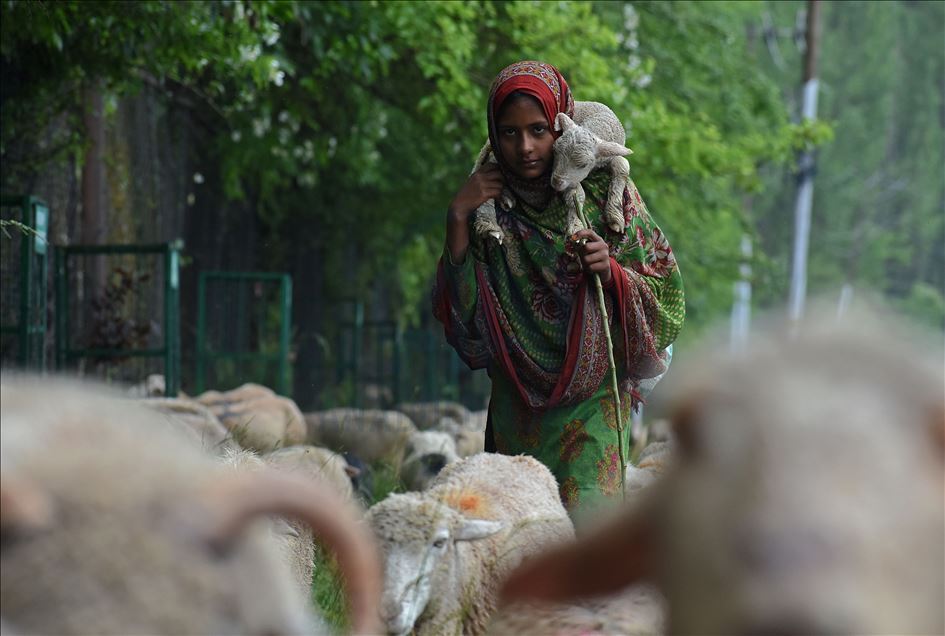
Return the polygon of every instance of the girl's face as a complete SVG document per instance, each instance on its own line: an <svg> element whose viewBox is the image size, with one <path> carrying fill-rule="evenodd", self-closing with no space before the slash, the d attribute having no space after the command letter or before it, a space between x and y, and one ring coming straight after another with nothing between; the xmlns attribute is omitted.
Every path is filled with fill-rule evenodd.
<svg viewBox="0 0 945 636"><path fill-rule="evenodd" d="M510 168L517 176L526 179L533 179L539 177L552 169L554 137L538 100L526 95L504 104L497 117L496 125L500 149L503 157Z"/></svg>

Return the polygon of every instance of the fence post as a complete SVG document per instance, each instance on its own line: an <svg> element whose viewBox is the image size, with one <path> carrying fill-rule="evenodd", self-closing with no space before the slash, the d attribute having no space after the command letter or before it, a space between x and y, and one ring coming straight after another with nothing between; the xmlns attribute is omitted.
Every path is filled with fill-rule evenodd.
<svg viewBox="0 0 945 636"><path fill-rule="evenodd" d="M290 325L292 294L292 283L289 274L283 274L281 280L281 295L280 299L283 318L281 326L280 337L279 384L280 390L280 394L284 396L289 396L288 385L288 361L290 338Z"/></svg>

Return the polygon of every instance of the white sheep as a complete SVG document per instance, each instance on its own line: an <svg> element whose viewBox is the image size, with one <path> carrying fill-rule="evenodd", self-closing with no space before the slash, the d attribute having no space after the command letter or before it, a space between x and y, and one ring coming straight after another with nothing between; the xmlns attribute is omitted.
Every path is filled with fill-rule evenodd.
<svg viewBox="0 0 945 636"><path fill-rule="evenodd" d="M626 488L627 492L639 490L652 484L660 479L669 469L675 454L672 441L655 441L646 445L635 463L628 463L626 470Z"/></svg>
<svg viewBox="0 0 945 636"><path fill-rule="evenodd" d="M181 398L150 398L141 400L139 403L164 415L168 424L180 430L186 435L191 438L196 445L213 455L221 455L226 452L236 450L240 447L232 435L213 413L205 406L193 400Z"/></svg>
<svg viewBox="0 0 945 636"><path fill-rule="evenodd" d="M217 416L243 448L248 448L263 453L282 447L303 443L306 436L306 428L303 414L291 399L272 394L241 391L233 396L224 392L222 399L208 400L198 398L202 403L206 403L212 412Z"/></svg>
<svg viewBox="0 0 945 636"><path fill-rule="evenodd" d="M555 479L544 465L531 457L479 454L447 466L438 476L429 490L422 493L393 494L369 509L367 519L381 545L385 562L385 581L381 610L389 634L475 634L482 634L495 607L498 582L524 558L573 537L573 526L561 503Z"/></svg>
<svg viewBox="0 0 945 636"><path fill-rule="evenodd" d="M568 236L582 228L576 206L583 206L586 197L581 183L594 169L607 167L611 176L604 216L607 224L614 233L622 233L625 228L623 198L629 177L629 163L624 157L633 152L625 146L626 134L622 124L610 108L601 102L575 102L573 121L566 113L560 113L556 116L555 129L563 132L554 144L554 163L551 180L552 188L562 193L569 210Z"/></svg>
<svg viewBox="0 0 945 636"><path fill-rule="evenodd" d="M443 400L443 401L404 403L397 404L394 409L407 415L419 431L435 429L442 417L449 417L464 425L471 419L472 415L467 407L457 402Z"/></svg>
<svg viewBox="0 0 945 636"><path fill-rule="evenodd" d="M945 596L945 478L945 412L940 348L914 349L897 336L910 329L904 319L880 329L866 329L859 317L834 330L813 322L797 325L795 338L753 336L751 353L734 361L719 351L706 356L676 388L676 407L671 411L679 458L663 480L649 489L647 500L612 524L569 548L550 552L513 575L506 584L505 599L563 599L611 591L647 577L657 582L670 601L669 631L674 633L939 634L945 632L942 600ZM935 360L924 360L929 350L937 351Z"/></svg>
<svg viewBox="0 0 945 636"><path fill-rule="evenodd" d="M307 429L307 439L310 444L326 447L340 453L350 452L369 464L384 463L398 471L403 460L405 447L409 436L417 430L409 418L401 412L369 409L365 410L350 408L336 408L323 411L306 413L304 417Z"/></svg>
<svg viewBox="0 0 945 636"><path fill-rule="evenodd" d="M608 226L615 232L622 233L625 228L623 197L629 178L629 164L624 157L633 153L626 145L626 133L615 113L605 104L587 101L575 101L573 121L566 113L558 113L553 126L563 134L554 142L554 162L551 178L552 188L562 193L568 209L567 235L570 235L583 228L577 208L583 206L586 196L581 183L595 168L607 167L611 175L604 215ZM497 221L494 200L489 200L480 206L474 214L474 232L483 238L490 236L502 244L503 232ZM488 161L495 161L488 143L482 149L473 171ZM514 204L513 195L503 187L502 207L509 210Z"/></svg>
<svg viewBox="0 0 945 636"><path fill-rule="evenodd" d="M350 466L343 456L326 448L303 444L279 449L261 456L266 464L283 471L299 474L307 478L324 483L344 500L354 503L356 501L352 480L359 473L358 469Z"/></svg>
<svg viewBox="0 0 945 636"><path fill-rule="evenodd" d="M485 433L485 417L479 418L479 412L475 412L466 420L466 424L462 424L451 417L441 417L434 426L433 430L448 433L453 439L457 455L461 458L470 456L484 451Z"/></svg>
<svg viewBox="0 0 945 636"><path fill-rule="evenodd" d="M270 538L253 521L267 515L302 517L328 545L333 546L349 586L356 630L370 630L375 623L380 573L373 544L344 502L325 490L298 478L268 470L252 475L233 475L179 432L163 425L158 414L98 387L43 378L9 381L0 386L0 534L0 606L5 624L23 633L69 634L122 633L305 633L315 628L309 602L298 593Z"/></svg>
<svg viewBox="0 0 945 636"><path fill-rule="evenodd" d="M434 479L444 467L459 460L454 439L448 432L432 431L417 431L409 437L405 452L405 456L400 473L401 479L407 490L419 491L426 490Z"/></svg>
<svg viewBox="0 0 945 636"><path fill-rule="evenodd" d="M268 521L268 529L277 546L281 560L289 569L301 597L306 598L310 596L315 568L315 552L314 535L309 527L297 519L278 517L271 517ZM267 469L267 462L252 450L242 449L229 449L219 458L222 464L237 473L246 474L260 473Z"/></svg>

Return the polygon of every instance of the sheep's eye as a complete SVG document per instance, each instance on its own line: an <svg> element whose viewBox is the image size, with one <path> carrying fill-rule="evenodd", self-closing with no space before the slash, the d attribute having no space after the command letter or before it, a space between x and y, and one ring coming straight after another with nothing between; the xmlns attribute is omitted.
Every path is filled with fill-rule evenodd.
<svg viewBox="0 0 945 636"><path fill-rule="evenodd" d="M433 543L433 547L438 548L438 549L444 547L446 543L446 538L437 538Z"/></svg>

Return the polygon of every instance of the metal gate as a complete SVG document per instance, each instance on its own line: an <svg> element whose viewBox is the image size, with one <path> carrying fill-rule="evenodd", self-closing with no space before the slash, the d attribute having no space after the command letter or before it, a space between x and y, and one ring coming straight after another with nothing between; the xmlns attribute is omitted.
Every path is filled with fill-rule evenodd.
<svg viewBox="0 0 945 636"><path fill-rule="evenodd" d="M49 209L42 200L31 196L1 196L0 201L0 217L5 221L0 239L0 365L42 371L46 369L45 350L47 323L47 230L49 223Z"/></svg>
<svg viewBox="0 0 945 636"><path fill-rule="evenodd" d="M246 382L255 382L272 388L279 394L291 397L289 370L289 343L290 339L292 283L290 275L279 273L207 271L200 273L198 285L198 326L196 360L197 368L195 390L200 393L208 389L228 390Z"/></svg>
<svg viewBox="0 0 945 636"><path fill-rule="evenodd" d="M176 396L180 387L179 266L182 241L145 245L89 245L69 246L56 249L56 324L57 368L75 370L81 376L91 376L110 383L137 384L156 372L164 375L166 396Z"/></svg>

